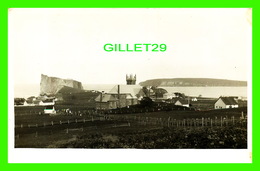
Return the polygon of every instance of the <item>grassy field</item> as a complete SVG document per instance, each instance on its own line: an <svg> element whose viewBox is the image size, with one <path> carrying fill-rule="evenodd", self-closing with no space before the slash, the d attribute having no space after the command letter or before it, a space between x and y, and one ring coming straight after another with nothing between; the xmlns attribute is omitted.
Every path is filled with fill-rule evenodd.
<svg viewBox="0 0 260 171"><path fill-rule="evenodd" d="M65 124L50 126L41 127L21 128L15 128L15 147L18 148L42 148L55 147L59 147L64 144L69 142L77 137L82 135L91 133L95 133L99 130L106 130L115 127L120 128L128 126L129 125L125 122L119 122L115 123L114 121L87 121L89 122L81 123L75 123Z"/></svg>
<svg viewBox="0 0 260 171"><path fill-rule="evenodd" d="M162 118L166 118L171 117L175 119L179 119L196 118L203 118L201 117L207 118L224 117L230 117L235 116L233 117L237 118L241 117L242 111L245 117L247 114L247 108L245 107L242 108L225 109L213 110L202 111L184 110L167 111L149 112L140 113L132 114L123 114L123 116L136 116L149 117ZM116 115L121 115L122 117L122 114L118 114Z"/></svg>
<svg viewBox="0 0 260 171"><path fill-rule="evenodd" d="M81 106L58 106L58 110L69 108L74 112L70 115L62 113L54 116L44 115L39 115L39 111L43 111L43 107L15 107L15 147L18 148L143 148L147 149L158 148L237 148L247 148L247 125L242 123L240 119L242 111L245 117L247 114L247 108L227 109L203 111L186 110L162 111L137 113L107 114L101 114L91 109ZM222 122L222 118L229 119L229 123ZM232 124L232 116L236 122ZM221 117L221 127L219 120ZM204 117L206 122L202 121ZM216 117L218 119L216 124Z"/></svg>

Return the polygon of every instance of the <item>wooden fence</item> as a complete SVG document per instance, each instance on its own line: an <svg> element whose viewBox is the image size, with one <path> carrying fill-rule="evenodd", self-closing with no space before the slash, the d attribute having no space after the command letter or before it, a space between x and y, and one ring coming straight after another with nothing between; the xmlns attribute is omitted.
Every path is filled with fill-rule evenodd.
<svg viewBox="0 0 260 171"><path fill-rule="evenodd" d="M111 115L107 115L108 119L131 122L136 122L142 125L155 125L171 127L180 127L193 126L198 127L196 126L204 127L209 126L211 127L216 126L221 126L219 127L226 126L246 126L247 124L247 118L234 119L236 118L234 116L230 117L224 116L226 117L203 118L205 117L199 118L177 119L171 118L173 117L163 118L146 117L138 116L129 116Z"/></svg>
<svg viewBox="0 0 260 171"><path fill-rule="evenodd" d="M15 128L23 128L27 127L28 128L43 127L59 125L75 123L82 123L98 121L112 120L116 122L117 121L123 121L129 123L133 122L142 125L155 125L167 127L189 127L193 126L198 127L206 127L221 126L219 127L226 126L246 126L247 124L247 119L245 118L235 119L235 117L234 116L230 117L224 116L226 117L203 118L205 117L199 118L198 118L176 119L171 117L165 118L146 117L140 116L127 116L113 115L107 114L105 115L93 115L89 117L89 119L84 118L80 119L73 119L45 122L40 123L36 124L25 124L15 125Z"/></svg>

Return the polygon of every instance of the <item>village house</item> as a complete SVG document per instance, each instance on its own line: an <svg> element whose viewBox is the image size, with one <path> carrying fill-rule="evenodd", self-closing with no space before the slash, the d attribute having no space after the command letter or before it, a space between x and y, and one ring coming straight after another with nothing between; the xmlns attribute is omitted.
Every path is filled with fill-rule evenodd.
<svg viewBox="0 0 260 171"><path fill-rule="evenodd" d="M214 107L215 109L219 109L234 108L238 108L238 103L236 98L234 97L221 97L215 102Z"/></svg>
<svg viewBox="0 0 260 171"><path fill-rule="evenodd" d="M132 105L138 104L138 100L137 97L133 97L132 95L128 93L129 94L119 94L121 95L108 93L103 94L102 92L95 100L96 104L96 109L100 109L104 110L109 109L113 109L120 108Z"/></svg>
<svg viewBox="0 0 260 171"><path fill-rule="evenodd" d="M179 106L190 107L190 104L188 100L184 99L178 99L174 104Z"/></svg>
<svg viewBox="0 0 260 171"><path fill-rule="evenodd" d="M96 105L96 109L100 109L104 110L105 109L112 109L117 108L117 100L118 102L117 98L116 98L111 94L101 94L95 99Z"/></svg>
<svg viewBox="0 0 260 171"><path fill-rule="evenodd" d="M26 106L34 106L33 102L31 101L26 100L23 105Z"/></svg>
<svg viewBox="0 0 260 171"><path fill-rule="evenodd" d="M191 101L196 102L199 100L195 97L193 97L192 96Z"/></svg>

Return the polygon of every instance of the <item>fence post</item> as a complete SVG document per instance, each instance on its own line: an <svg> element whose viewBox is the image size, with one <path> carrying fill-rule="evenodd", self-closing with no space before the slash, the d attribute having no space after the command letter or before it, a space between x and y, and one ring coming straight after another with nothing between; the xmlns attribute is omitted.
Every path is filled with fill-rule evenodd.
<svg viewBox="0 0 260 171"><path fill-rule="evenodd" d="M221 128L222 126L222 115L221 117Z"/></svg>
<svg viewBox="0 0 260 171"><path fill-rule="evenodd" d="M226 126L228 126L228 117L226 115Z"/></svg>
<svg viewBox="0 0 260 171"><path fill-rule="evenodd" d="M21 124L21 128L23 128L23 124Z"/></svg>
<svg viewBox="0 0 260 171"><path fill-rule="evenodd" d="M204 117L202 117L202 128L204 125Z"/></svg>
<svg viewBox="0 0 260 171"><path fill-rule="evenodd" d="M232 122L234 126L234 116L232 116Z"/></svg>
<svg viewBox="0 0 260 171"><path fill-rule="evenodd" d="M53 121L51 121L52 127L54 125Z"/></svg>
<svg viewBox="0 0 260 171"><path fill-rule="evenodd" d="M62 121L60 121L60 124L62 124Z"/></svg>
<svg viewBox="0 0 260 171"><path fill-rule="evenodd" d="M38 135L38 132L36 131L35 136L37 139Z"/></svg>

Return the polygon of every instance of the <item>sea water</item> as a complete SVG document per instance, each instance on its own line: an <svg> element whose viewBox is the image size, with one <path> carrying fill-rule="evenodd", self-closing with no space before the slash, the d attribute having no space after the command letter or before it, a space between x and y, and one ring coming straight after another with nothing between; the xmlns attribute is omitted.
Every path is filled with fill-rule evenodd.
<svg viewBox="0 0 260 171"><path fill-rule="evenodd" d="M193 96L212 97L216 98L222 96L232 96L247 97L247 87L160 87L165 89L170 94L177 92L182 93L189 96ZM24 84L16 85L14 87L14 97L20 97L27 98L31 96L38 96L40 93L40 85L38 84L27 84L29 85ZM92 90L108 92L117 84L86 84L82 87L86 90Z"/></svg>

